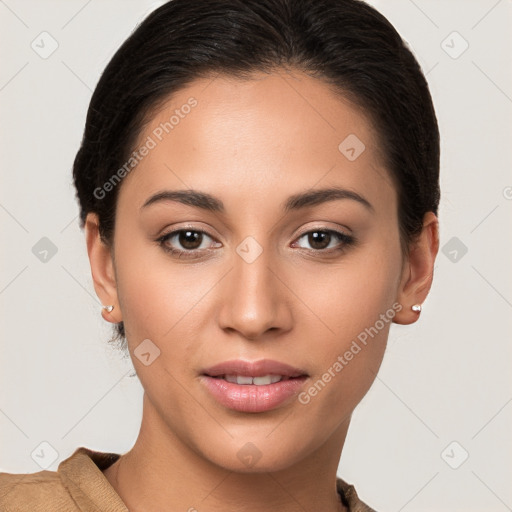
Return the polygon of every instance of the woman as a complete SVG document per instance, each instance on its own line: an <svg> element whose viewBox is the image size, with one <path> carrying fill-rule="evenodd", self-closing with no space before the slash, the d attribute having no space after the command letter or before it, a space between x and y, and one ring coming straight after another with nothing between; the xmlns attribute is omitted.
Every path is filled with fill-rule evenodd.
<svg viewBox="0 0 512 512"><path fill-rule="evenodd" d="M73 173L95 289L104 306L103 319L114 324L123 350L128 350L144 390L142 425L134 446L126 454L102 453L81 446L53 472L0 475L1 510L99 511L186 510L372 511L358 496L354 487L335 475L353 411L373 383L383 357L390 325L415 323L431 285L435 258L438 250L439 135L429 90L417 62L389 22L373 8L357 0L172 0L154 11L122 45L104 71L90 102L82 144L75 158Z"/></svg>

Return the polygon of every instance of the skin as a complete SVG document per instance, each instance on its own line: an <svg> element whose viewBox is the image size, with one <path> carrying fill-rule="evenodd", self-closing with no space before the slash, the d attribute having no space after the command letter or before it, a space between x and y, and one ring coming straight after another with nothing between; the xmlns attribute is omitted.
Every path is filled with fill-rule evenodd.
<svg viewBox="0 0 512 512"><path fill-rule="evenodd" d="M267 74L258 73L246 82L226 77L197 80L178 93L152 118L139 138L140 144L192 96L199 102L124 179L119 192L113 247L108 247L99 239L97 215L88 214L85 229L94 287L102 303L116 306L112 313L102 312L108 322L124 321L132 361L144 389L141 431L132 449L103 473L132 512L151 510L250 511L345 510L335 489L336 473L352 412L373 382L382 361L391 321L307 404L294 400L265 413L239 413L217 403L200 382L200 370L229 359L274 359L303 369L310 375L303 389L308 389L350 347L353 340L395 304L403 305L392 321L409 325L419 318L410 305L423 303L431 286L434 262L439 246L437 217L431 212L425 214L423 230L407 257L401 257L396 191L382 163L376 134L363 112L331 90L325 83L301 73L282 70ZM334 186L357 192L372 204L373 211L353 199L333 200L284 214L282 204L292 194ZM225 204L225 213L210 212L176 202L159 202L140 210L147 198L161 190L193 189L213 194ZM191 248L199 258L179 258L166 252L155 239L174 229L206 230L207 234ZM343 242L334 235L322 245L306 234L327 228L354 235L356 243L327 254L330 248L343 247ZM355 161L349 161L337 148L349 134L355 134L367 147ZM235 250L247 236L252 236L264 250L256 260L248 264ZM160 348L161 354L147 367L132 352L146 338ZM236 455L250 441L262 457L249 468ZM188 250L176 235L166 243L177 249Z"/></svg>

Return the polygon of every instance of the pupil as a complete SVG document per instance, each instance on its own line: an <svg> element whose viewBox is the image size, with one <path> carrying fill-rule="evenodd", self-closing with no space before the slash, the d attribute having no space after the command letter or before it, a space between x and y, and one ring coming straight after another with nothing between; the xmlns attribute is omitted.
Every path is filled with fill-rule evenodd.
<svg viewBox="0 0 512 512"><path fill-rule="evenodd" d="M200 245L201 239L202 234L197 232L191 231L182 231L179 236L179 241L181 245L185 248L190 249L196 249ZM196 243L199 239L199 244Z"/></svg>
<svg viewBox="0 0 512 512"><path fill-rule="evenodd" d="M313 232L309 234L309 242L311 246L315 249L320 249L324 248L328 246L330 241L330 233L324 232ZM317 246L319 243L320 247ZM324 242L327 240L327 243Z"/></svg>

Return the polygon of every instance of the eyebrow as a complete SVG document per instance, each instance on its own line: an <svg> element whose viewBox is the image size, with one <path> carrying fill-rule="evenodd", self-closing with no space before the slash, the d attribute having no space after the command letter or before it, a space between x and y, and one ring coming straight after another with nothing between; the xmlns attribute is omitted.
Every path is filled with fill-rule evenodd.
<svg viewBox="0 0 512 512"><path fill-rule="evenodd" d="M359 194L353 191L337 187L330 187L332 188L315 189L293 195L286 200L283 205L283 211L286 213L317 205L334 200L352 200L361 204L371 212L375 212L374 208L369 201ZM225 207L222 201L213 195L199 191L190 189L188 190L165 190L157 193L149 197L145 202L140 209L142 210L153 204L161 202L177 202L212 212L219 213L225 213Z"/></svg>

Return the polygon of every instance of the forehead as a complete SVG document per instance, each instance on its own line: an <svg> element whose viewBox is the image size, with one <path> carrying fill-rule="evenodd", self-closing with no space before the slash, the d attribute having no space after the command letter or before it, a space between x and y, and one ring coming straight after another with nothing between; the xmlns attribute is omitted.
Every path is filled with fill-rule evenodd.
<svg viewBox="0 0 512 512"><path fill-rule="evenodd" d="M271 74L255 73L248 81L225 76L198 79L169 98L148 121L134 149L148 148L135 167L124 179L119 199L139 208L149 196L163 189L197 189L225 198L224 203L228 205L243 197L242 203L247 207L258 197L276 198L309 188L322 188L333 185L364 193L378 203L395 201L394 189L382 162L374 128L362 111L335 92L324 82L300 72L276 72Z"/></svg>

